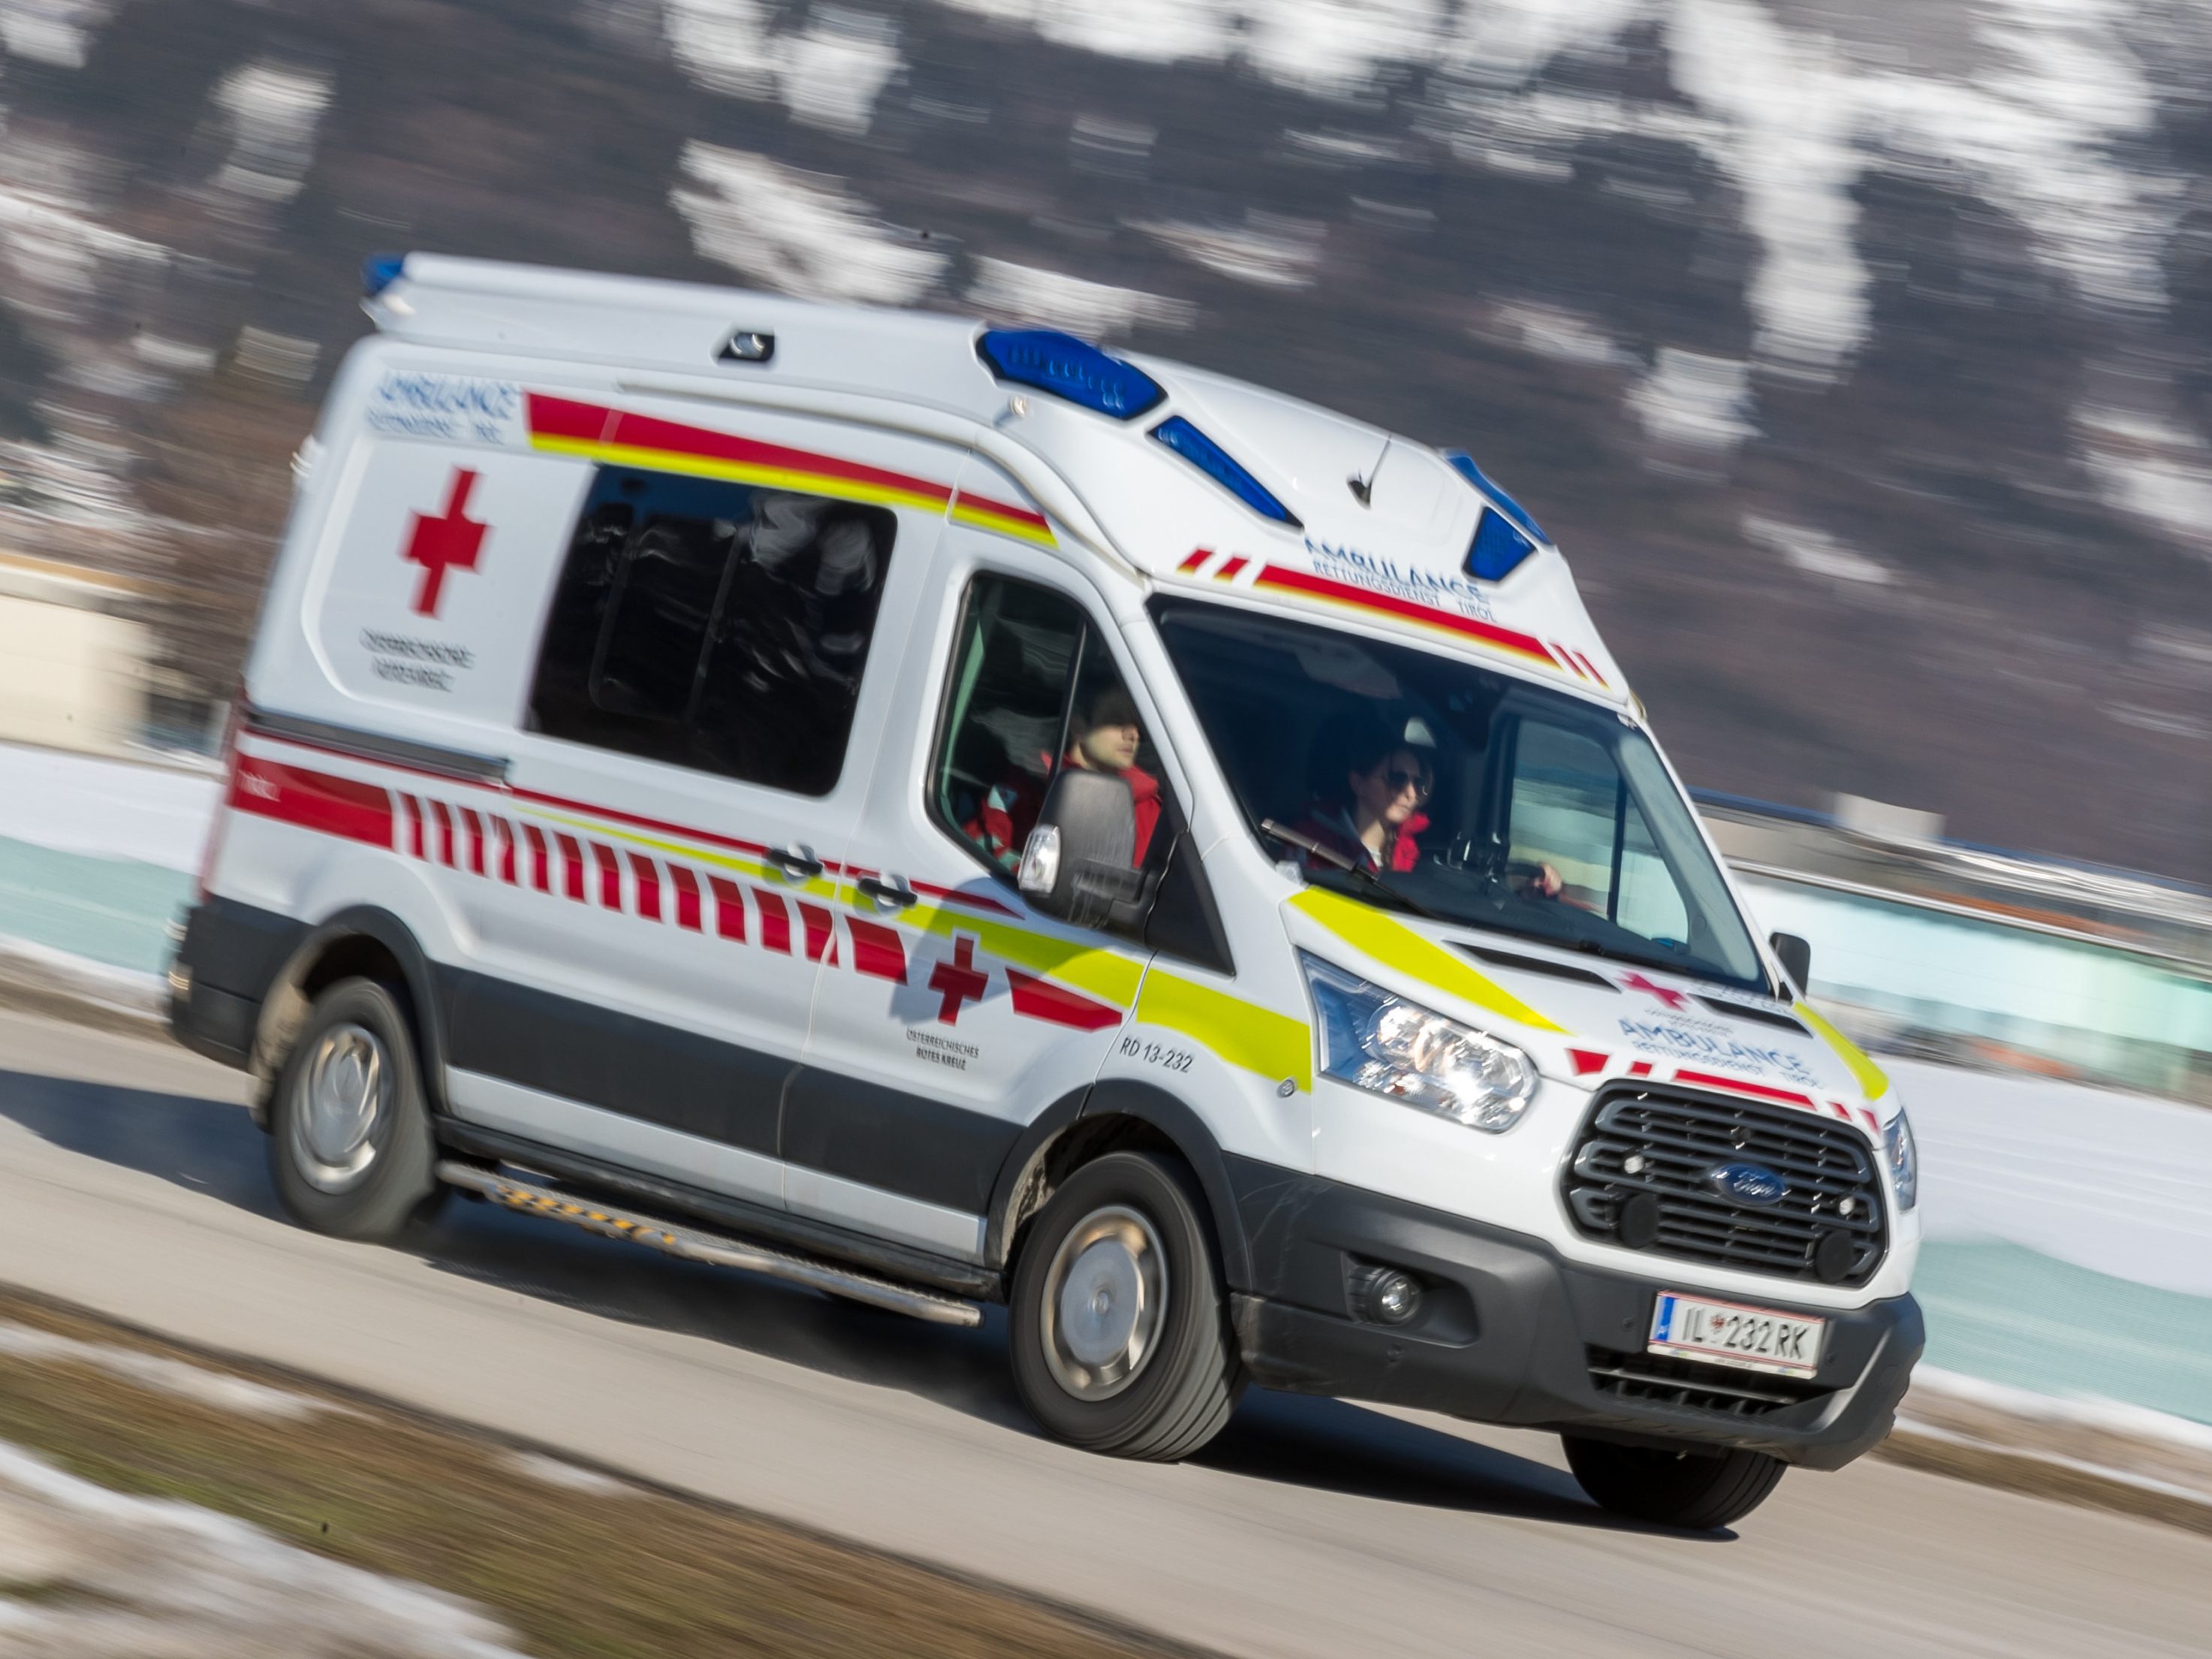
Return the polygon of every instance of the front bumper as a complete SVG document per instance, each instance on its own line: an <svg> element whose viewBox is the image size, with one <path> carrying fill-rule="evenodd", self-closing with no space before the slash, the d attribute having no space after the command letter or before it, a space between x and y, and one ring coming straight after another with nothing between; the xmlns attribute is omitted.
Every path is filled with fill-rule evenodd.
<svg viewBox="0 0 2212 1659"><path fill-rule="evenodd" d="M1925 1337L1919 1307L1909 1294L1846 1311L1793 1304L1783 1283L1759 1304L1829 1321L1826 1349L1816 1377L1800 1384L1746 1370L1667 1361L1643 1353L1658 1291L1697 1291L1692 1273L1633 1276L1571 1264L1542 1240L1255 1161L1230 1158L1230 1176L1252 1256L1251 1283L1232 1298L1243 1358L1257 1382L1278 1389L1435 1410L1466 1419L1642 1443L1673 1443L1758 1450L1810 1468L1839 1468L1886 1437ZM1372 1265L1399 1268L1423 1282L1422 1311L1404 1327L1367 1322L1353 1313L1354 1276ZM1757 1400L1721 1390L1745 1390L1782 1398Z"/></svg>

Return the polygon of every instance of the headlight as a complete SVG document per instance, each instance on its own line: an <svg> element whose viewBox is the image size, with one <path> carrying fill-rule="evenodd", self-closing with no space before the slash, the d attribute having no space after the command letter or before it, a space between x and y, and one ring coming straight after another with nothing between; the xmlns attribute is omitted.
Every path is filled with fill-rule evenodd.
<svg viewBox="0 0 2212 1659"><path fill-rule="evenodd" d="M1536 1090L1537 1071L1522 1050L1433 1012L1303 953L1301 958L1322 1031L1322 1072L1329 1077L1487 1133L1503 1133L1518 1121Z"/></svg>
<svg viewBox="0 0 2212 1659"><path fill-rule="evenodd" d="M1911 1210L1917 1204L1917 1147L1902 1105L1885 1132L1884 1142L1899 1210Z"/></svg>

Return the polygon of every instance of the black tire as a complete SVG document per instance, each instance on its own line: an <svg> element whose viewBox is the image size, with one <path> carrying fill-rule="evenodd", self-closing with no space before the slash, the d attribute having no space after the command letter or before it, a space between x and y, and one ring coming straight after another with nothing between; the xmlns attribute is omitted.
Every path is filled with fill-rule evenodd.
<svg viewBox="0 0 2212 1659"><path fill-rule="evenodd" d="M1133 1459L1170 1462L1193 1455L1226 1426L1244 1381L1201 1196L1191 1172L1177 1159L1146 1153L1116 1152L1080 1168L1059 1188L1027 1231L1013 1278L1010 1323L1012 1358L1017 1390L1038 1423L1053 1436L1085 1449ZM1111 1343L1120 1310L1138 1304L1112 1300L1116 1290L1143 1286L1142 1306L1132 1326L1150 1334L1094 1364L1075 1352L1093 1336L1091 1352ZM1060 1309L1069 1294L1099 1315L1097 1325L1080 1334L1063 1328ZM1104 1304L1080 1297L1080 1285L1088 1281L1108 1293ZM1157 1259L1156 1273L1142 1265L1148 1256Z"/></svg>
<svg viewBox="0 0 2212 1659"><path fill-rule="evenodd" d="M395 1237L434 1206L443 1192L434 1175L435 1151L410 1025L392 990L365 977L334 983L319 996L276 1081L270 1110L269 1151L272 1179L283 1209L294 1221L312 1231L349 1240L383 1241ZM343 1110L348 1097L374 1103L367 1112Z"/></svg>
<svg viewBox="0 0 2212 1659"><path fill-rule="evenodd" d="M1781 1460L1754 1451L1731 1449L1717 1455L1628 1446L1567 1435L1562 1437L1569 1466L1587 1494L1603 1509L1634 1520L1687 1530L1713 1530L1727 1526L1752 1511L1771 1493L1787 1467Z"/></svg>

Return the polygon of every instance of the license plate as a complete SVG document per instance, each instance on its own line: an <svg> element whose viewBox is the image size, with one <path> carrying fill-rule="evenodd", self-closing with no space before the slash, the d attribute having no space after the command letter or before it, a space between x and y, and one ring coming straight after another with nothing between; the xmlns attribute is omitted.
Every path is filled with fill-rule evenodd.
<svg viewBox="0 0 2212 1659"><path fill-rule="evenodd" d="M1658 1296L1647 1350L1655 1353L1808 1379L1816 1375L1827 1322L1749 1306L1695 1298L1664 1291Z"/></svg>

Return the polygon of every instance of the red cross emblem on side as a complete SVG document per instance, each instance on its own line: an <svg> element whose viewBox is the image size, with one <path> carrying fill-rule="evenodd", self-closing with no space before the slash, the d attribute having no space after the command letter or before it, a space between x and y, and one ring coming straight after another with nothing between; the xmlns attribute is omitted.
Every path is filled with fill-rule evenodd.
<svg viewBox="0 0 2212 1659"><path fill-rule="evenodd" d="M420 566L424 572L412 607L417 614L434 617L441 597L443 580L448 569L474 570L488 526L465 517L465 507L478 475L471 470L456 469L443 514L434 519L418 512L412 514L409 538L402 556L406 562Z"/></svg>
<svg viewBox="0 0 2212 1659"><path fill-rule="evenodd" d="M957 1024L960 1012L967 1002L980 1000L988 990L988 971L977 969L973 960L977 940L971 935L956 936L955 957L938 962L928 981L929 988L939 994L941 1000L938 1018L940 1023Z"/></svg>

